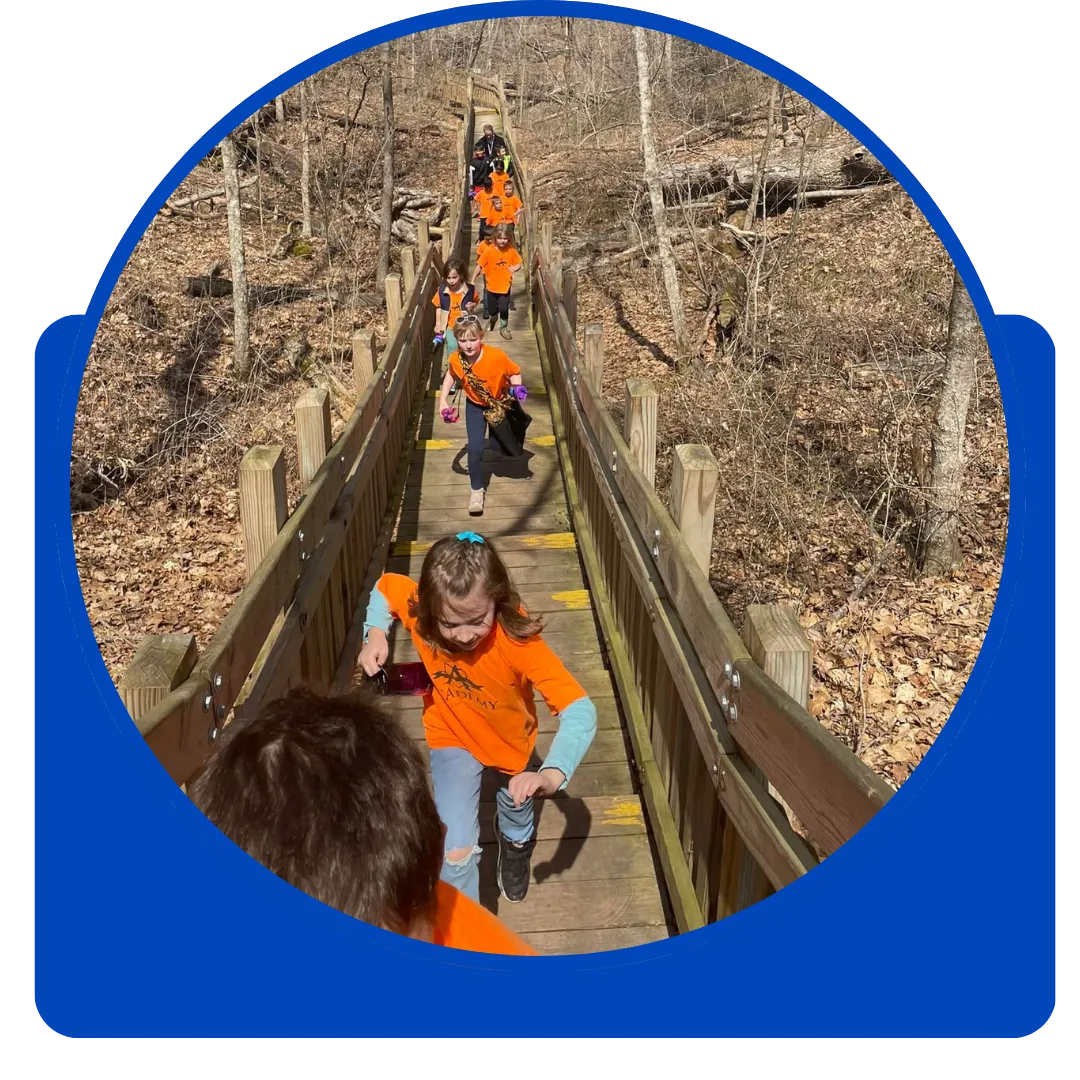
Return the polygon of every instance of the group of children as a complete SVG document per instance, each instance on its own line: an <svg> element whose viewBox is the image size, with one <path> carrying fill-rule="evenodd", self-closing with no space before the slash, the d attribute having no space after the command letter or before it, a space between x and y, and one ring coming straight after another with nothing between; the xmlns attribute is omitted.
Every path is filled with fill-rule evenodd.
<svg viewBox="0 0 1080 1080"><path fill-rule="evenodd" d="M505 402L522 402L527 396L519 367L503 350L484 344L484 330L493 331L498 323L501 338L512 340L509 317L514 276L523 268L523 260L515 245L515 231L524 208L509 177L505 160L499 154L491 160L471 193L480 225L475 271L470 282L465 265L456 259L447 261L444 277L431 301L436 308L434 347L447 346L447 367L439 394L439 410L444 423L456 423L461 417L458 409L450 404L450 392L459 386L464 389L468 471L470 480L469 515L482 516L485 499L483 456L487 433L505 414ZM477 285L482 277L484 286L484 317L475 313L480 301Z"/></svg>
<svg viewBox="0 0 1080 1080"><path fill-rule="evenodd" d="M358 666L373 679L386 669L393 620L409 634L426 672L423 718L431 787L421 754L394 717L380 708L368 690L329 699L301 689L268 706L259 716L229 723L208 768L190 788L191 798L227 836L281 878L351 916L411 937L466 950L528 954L534 951L479 905L480 800L483 772L493 770L500 776L494 803L498 887L508 903L519 903L527 894L536 835L534 800L564 790L596 734L596 709L586 692L541 637L542 621L525 610L508 569L489 539L469 530L438 540L427 552L417 581L397 573L380 576L370 596ZM511 404L527 397L520 369L504 351L485 344L476 283L483 276L488 330L498 322L506 339L511 281L523 264L514 244L514 227L523 211L503 162L497 157L475 198L482 225L476 270L470 282L464 264L450 259L436 295L436 346L447 344L449 355L439 403L444 422L458 421L447 397L456 382L464 387L471 515L484 512L483 453L487 431ZM534 690L559 719L558 731L540 767L530 769L538 728Z"/></svg>
<svg viewBox="0 0 1080 1080"><path fill-rule="evenodd" d="M541 638L542 622L525 610L507 568L490 541L471 531L439 539L426 554L418 580L384 573L370 595L359 665L371 677L388 663L388 631L396 618L411 637L429 678L422 709L431 785L420 752L397 721L364 691L329 699L301 689L268 706L258 717L236 719L226 727L215 756L188 793L206 816L238 845L281 878L351 916L410 937L472 951L529 954L535 951L479 905L480 809L481 780L486 768L498 773L493 825L498 849L496 875L502 897L514 904L526 898L536 837L534 800L565 789L596 731L596 709L585 691ZM559 729L542 764L530 769L538 728L534 688L559 718Z"/></svg>

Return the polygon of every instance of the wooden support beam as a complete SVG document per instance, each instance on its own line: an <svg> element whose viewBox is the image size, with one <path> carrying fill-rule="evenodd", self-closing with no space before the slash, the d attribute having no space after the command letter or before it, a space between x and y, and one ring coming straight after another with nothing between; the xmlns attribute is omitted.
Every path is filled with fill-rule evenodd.
<svg viewBox="0 0 1080 1080"><path fill-rule="evenodd" d="M405 296L408 296L412 289L415 276L415 250L411 247L407 246L402 249L400 254L401 262L401 272Z"/></svg>
<svg viewBox="0 0 1080 1080"><path fill-rule="evenodd" d="M354 392L356 403L359 404L372 378L378 363L376 352L376 345L374 333L369 330L358 330L352 338L352 353L354 380Z"/></svg>
<svg viewBox="0 0 1080 1080"><path fill-rule="evenodd" d="M145 637L124 672L118 688L122 700L128 712L136 723L189 677L197 660L196 640L194 634L171 634Z"/></svg>
<svg viewBox="0 0 1080 1080"><path fill-rule="evenodd" d="M578 277L576 269L567 266L563 271L562 282L562 298L572 332L576 338L578 311Z"/></svg>
<svg viewBox="0 0 1080 1080"><path fill-rule="evenodd" d="M418 257L421 263L426 256L430 243L430 228L429 223L425 218L421 217L417 223L417 243Z"/></svg>
<svg viewBox="0 0 1080 1080"><path fill-rule="evenodd" d="M387 273L384 284L387 310L387 336L392 338L394 329L401 317L402 307L401 275L392 273Z"/></svg>
<svg viewBox="0 0 1080 1080"><path fill-rule="evenodd" d="M549 219L548 221L541 222L540 228L541 232L541 248L545 261L550 266L552 251L552 224Z"/></svg>
<svg viewBox="0 0 1080 1080"><path fill-rule="evenodd" d="M599 323L590 323L585 325L584 334L584 362L587 374L599 397L602 383L604 352L603 326Z"/></svg>
<svg viewBox="0 0 1080 1080"><path fill-rule="evenodd" d="M239 480L239 492L241 525L244 541L247 579L250 581L287 518L285 457L282 446L253 446L245 455L240 465Z"/></svg>
<svg viewBox="0 0 1080 1080"><path fill-rule="evenodd" d="M555 287L556 293L561 295L563 287L563 251L560 245L551 248L551 264L550 262L552 280Z"/></svg>
<svg viewBox="0 0 1080 1080"><path fill-rule="evenodd" d="M312 388L303 392L298 399L295 410L299 474L301 489L306 487L321 465L331 444L331 423L329 391L324 388Z"/></svg>
<svg viewBox="0 0 1080 1080"><path fill-rule="evenodd" d="M684 444L675 446L670 493L671 515L698 564L708 577L711 560L711 552L714 529L718 473L718 463L708 446L697 444Z"/></svg>
<svg viewBox="0 0 1080 1080"><path fill-rule="evenodd" d="M624 439L633 457L650 482L655 484L658 394L651 381L643 378L632 378L625 381Z"/></svg>

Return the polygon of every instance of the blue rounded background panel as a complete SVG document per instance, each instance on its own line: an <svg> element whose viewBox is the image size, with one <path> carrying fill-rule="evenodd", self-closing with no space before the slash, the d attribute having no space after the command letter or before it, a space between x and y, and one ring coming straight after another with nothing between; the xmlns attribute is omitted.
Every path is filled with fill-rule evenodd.
<svg viewBox="0 0 1080 1080"><path fill-rule="evenodd" d="M68 1036L214 1036L481 1035L490 1033L490 1011L476 1005L500 993L500 979L526 977L530 998L554 994L541 1035L1021 1035L1038 1030L1053 1010L1054 703L1053 698L1054 352L1046 331L1026 318L995 316L963 249L927 193L873 133L815 86L762 55L706 30L645 12L593 4L507 3L464 7L404 21L351 39L284 74L241 103L183 157L142 207L112 256L85 316L60 319L42 335L36 355L36 936L36 1002L46 1023ZM553 14L637 24L700 42L767 72L822 107L880 158L920 206L963 276L986 332L1002 392L1009 436L1011 503L1008 541L998 600L981 653L949 722L912 777L869 824L814 872L749 910L683 937L614 953L533 959L477 956L408 941L343 916L288 886L254 862L209 824L158 766L125 711L102 662L82 598L70 530L69 468L75 407L91 341L116 279L160 204L220 138L271 97L332 62L404 34L478 18Z"/></svg>

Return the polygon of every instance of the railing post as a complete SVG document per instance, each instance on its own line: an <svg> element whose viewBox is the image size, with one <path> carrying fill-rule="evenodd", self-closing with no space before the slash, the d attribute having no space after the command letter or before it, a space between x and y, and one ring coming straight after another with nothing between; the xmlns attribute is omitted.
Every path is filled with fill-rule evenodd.
<svg viewBox="0 0 1080 1080"><path fill-rule="evenodd" d="M450 258L452 243L452 226L455 221L457 213L458 200L455 200L451 208L451 212L446 226L443 227L440 239L440 254L444 263Z"/></svg>
<svg viewBox="0 0 1080 1080"><path fill-rule="evenodd" d="M743 638L754 661L771 679L803 708L808 706L812 659L812 647L793 609L781 604L748 605L746 609ZM782 805L790 820L792 816L791 811L774 786L769 782L769 793ZM768 781L766 777L754 767L760 779Z"/></svg>
<svg viewBox="0 0 1080 1080"><path fill-rule="evenodd" d="M133 720L137 722L190 676L197 659L196 641L194 634L170 634L145 637L124 672L118 688L122 701Z"/></svg>
<svg viewBox="0 0 1080 1080"><path fill-rule="evenodd" d="M352 349L354 380L354 394L358 406L372 378L377 365L375 338L373 332L369 330L360 330L355 333L352 340Z"/></svg>
<svg viewBox="0 0 1080 1080"><path fill-rule="evenodd" d="M584 362L586 371L598 393L601 391L604 356L603 326L599 323L590 323L585 325L584 334Z"/></svg>
<svg viewBox="0 0 1080 1080"><path fill-rule="evenodd" d="M549 220L541 222L540 227L541 239L540 243L541 249L545 262L550 266L552 251L552 222Z"/></svg>
<svg viewBox="0 0 1080 1080"><path fill-rule="evenodd" d="M561 246L556 246L551 248L551 260L550 264L552 280L557 294L561 294L563 287L563 273L562 258L563 254Z"/></svg>
<svg viewBox="0 0 1080 1080"><path fill-rule="evenodd" d="M239 478L240 517L245 549L246 575L250 581L287 518L285 457L282 447L262 445L250 448L241 462Z"/></svg>
<svg viewBox="0 0 1080 1080"><path fill-rule="evenodd" d="M405 296L408 296L411 292L415 277L415 252L412 247L406 246L401 251L401 270Z"/></svg>
<svg viewBox="0 0 1080 1080"><path fill-rule="evenodd" d="M697 444L675 445L670 489L672 517L699 565L708 577L711 558L712 541L714 530L718 472L718 463L709 447Z"/></svg>
<svg viewBox="0 0 1080 1080"><path fill-rule="evenodd" d="M305 391L301 394L295 407L299 475L301 489L305 489L322 464L331 443L331 425L329 391L322 388L314 388Z"/></svg>
<svg viewBox="0 0 1080 1080"><path fill-rule="evenodd" d="M127 711L141 732L140 721L154 710L160 702L187 680L194 669L199 654L194 634L170 634L145 637L123 674L118 690ZM168 769L169 763L161 757L161 746L154 745L154 752ZM186 791L187 783L181 783L181 790Z"/></svg>
<svg viewBox="0 0 1080 1080"><path fill-rule="evenodd" d="M420 217L417 223L418 251L418 257L421 263L427 255L430 244L430 240L429 223L426 218Z"/></svg>
<svg viewBox="0 0 1080 1080"><path fill-rule="evenodd" d="M633 457L651 484L655 484L658 393L649 379L633 378L625 381L624 439Z"/></svg>
<svg viewBox="0 0 1080 1080"><path fill-rule="evenodd" d="M562 290L563 302L572 333L576 339L578 307L577 298L578 277L576 269L568 267L563 271Z"/></svg>
<svg viewBox="0 0 1080 1080"><path fill-rule="evenodd" d="M389 339L393 336L393 332L401 316L402 310L401 278L399 274L387 273L384 284L387 312L387 334Z"/></svg>

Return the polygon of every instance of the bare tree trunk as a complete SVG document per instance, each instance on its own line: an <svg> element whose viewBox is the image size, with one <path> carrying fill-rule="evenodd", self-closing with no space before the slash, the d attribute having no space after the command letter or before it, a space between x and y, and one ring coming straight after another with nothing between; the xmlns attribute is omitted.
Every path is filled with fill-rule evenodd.
<svg viewBox="0 0 1080 1080"><path fill-rule="evenodd" d="M467 66L467 70L474 70L477 59L485 34L489 27L490 20L485 19L482 24L471 56Z"/></svg>
<svg viewBox="0 0 1080 1080"><path fill-rule="evenodd" d="M663 277L676 340L676 348L680 358L686 355L686 332L685 319L678 281L675 257L667 228L662 186L651 124L651 96L649 84L649 66L645 33L641 27L634 27L633 31L637 63L640 106L641 133L645 166L645 175L656 231Z"/></svg>
<svg viewBox="0 0 1080 1080"><path fill-rule="evenodd" d="M242 380L250 374L248 295L241 216L239 183L236 151L230 133L220 142L220 148L222 157L224 186L226 191L229 247L233 287L234 329L234 343L233 366L235 375Z"/></svg>
<svg viewBox="0 0 1080 1080"><path fill-rule="evenodd" d="M285 123L285 112L283 99L283 95L279 95L274 98L275 112L275 120L279 125Z"/></svg>
<svg viewBox="0 0 1080 1080"><path fill-rule="evenodd" d="M300 82L299 92L300 96L301 128L301 191L302 213L302 235L308 237L312 235L310 184L310 115L308 95L308 79Z"/></svg>
<svg viewBox="0 0 1080 1080"><path fill-rule="evenodd" d="M964 470L964 441L967 416L974 379L976 359L982 338L982 329L970 297L958 273L954 270L953 292L950 306L945 368L941 392L934 424L932 446L932 472L927 499L927 513L924 529L922 570L928 574L945 574L961 561L958 534L959 512Z"/></svg>
<svg viewBox="0 0 1080 1080"><path fill-rule="evenodd" d="M383 181L380 214L380 228L376 270L377 290L381 295L389 268L394 178L394 138L395 130L393 106L392 51L391 43L387 42L380 46L383 69L382 82L384 117Z"/></svg>
<svg viewBox="0 0 1080 1080"><path fill-rule="evenodd" d="M567 138L572 137L572 127L571 88L570 70L573 47L573 26L571 17L564 20L565 26L565 49L563 63L564 124L564 128Z"/></svg>
<svg viewBox="0 0 1080 1080"><path fill-rule="evenodd" d="M760 159L754 175L753 185L745 215L743 227L746 231L752 230L754 220L760 195L768 155L774 135L774 116L778 97L779 83L773 79L768 110L766 135L762 148Z"/></svg>

